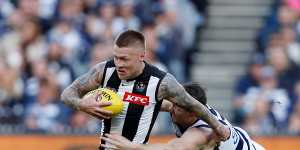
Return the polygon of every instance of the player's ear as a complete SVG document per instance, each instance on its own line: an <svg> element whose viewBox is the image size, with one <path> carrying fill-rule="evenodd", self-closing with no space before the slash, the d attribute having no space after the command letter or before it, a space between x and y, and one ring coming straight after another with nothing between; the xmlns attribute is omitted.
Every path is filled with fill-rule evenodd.
<svg viewBox="0 0 300 150"><path fill-rule="evenodd" d="M139 59L140 61L144 61L145 59L145 57L146 53L145 55L146 51L144 50L140 52Z"/></svg>

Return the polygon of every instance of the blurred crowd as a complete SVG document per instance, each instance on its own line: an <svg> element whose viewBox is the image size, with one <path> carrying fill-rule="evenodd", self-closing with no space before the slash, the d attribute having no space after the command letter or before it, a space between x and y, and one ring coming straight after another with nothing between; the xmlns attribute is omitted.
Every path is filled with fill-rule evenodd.
<svg viewBox="0 0 300 150"><path fill-rule="evenodd" d="M189 81L191 57L197 50L197 41L201 27L205 24L207 0L145 0L141 1L137 0L0 0L0 133L32 133L71 134L93 134L99 132L100 126L99 120L93 118L83 113L74 111L59 101L60 92L77 77L88 70L92 66L101 61L108 60L112 56L113 41L117 34L127 29L132 29L142 31L147 39L147 61L163 70L170 72L181 82ZM253 55L247 71L237 82L235 88L235 96L233 100L233 122L244 128L252 135L272 135L277 134L300 135L300 0L274 0L271 13L266 19L265 25L259 30L256 40L257 48ZM166 113L159 116L157 124L154 128L155 133L160 133L170 132L170 121Z"/></svg>
<svg viewBox="0 0 300 150"><path fill-rule="evenodd" d="M199 30L205 21L205 7L208 1L186 0L175 1L171 0L46 0L0 0L0 119L0 133L52 133L56 134L69 133L95 133L99 131L99 121L83 113L74 111L60 102L59 97L62 90L76 78L98 62L109 59L112 54L113 40L119 32L129 29L139 30L145 34L147 41L147 61L175 75L180 82L189 81L189 69L186 64L191 62L191 55L197 50L196 41Z"/></svg>
<svg viewBox="0 0 300 150"><path fill-rule="evenodd" d="M277 134L300 135L300 50L300 0L276 0L272 7L272 13L266 19L265 25L259 31L256 39L257 49L248 68L248 72L242 77L238 81L235 88L235 97L233 101L234 111L234 122L240 125L253 135L272 135Z"/></svg>

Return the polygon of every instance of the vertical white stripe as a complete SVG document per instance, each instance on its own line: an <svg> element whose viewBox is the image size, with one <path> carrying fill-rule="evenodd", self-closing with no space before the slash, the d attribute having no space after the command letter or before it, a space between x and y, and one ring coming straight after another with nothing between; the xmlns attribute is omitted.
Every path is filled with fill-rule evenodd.
<svg viewBox="0 0 300 150"><path fill-rule="evenodd" d="M113 133L122 134L123 127L125 120L129 103L129 102L122 101L124 102L124 108L122 112L118 115L112 118L111 127L110 133ZM136 80L127 82L126 80L121 80L121 83L118 90L118 93L122 99L126 91L127 92L132 93L134 86L135 81Z"/></svg>
<svg viewBox="0 0 300 150"><path fill-rule="evenodd" d="M156 102L155 95L156 89L159 82L159 78L151 76L147 87L146 96L149 96L149 101L150 99L149 105L145 106L144 109L144 110L140 119L138 127L137 132L133 140L133 142L140 143L142 143L145 139L147 135L148 131L150 127L151 122L153 115Z"/></svg>
<svg viewBox="0 0 300 150"><path fill-rule="evenodd" d="M108 81L112 75L115 69L115 67L110 67L112 68L106 68L106 71L103 84L102 87L106 87ZM104 132L104 121L102 121L101 130L101 136Z"/></svg>
<svg viewBox="0 0 300 150"><path fill-rule="evenodd" d="M106 87L108 81L115 70L115 67L110 67L112 68L107 68L106 70L105 79L104 77L103 87Z"/></svg>
<svg viewBox="0 0 300 150"><path fill-rule="evenodd" d="M239 136L241 138L239 139L243 141L243 145L242 150L247 150L248 148L246 140L248 139L244 139L242 135L240 134L242 133L236 132Z"/></svg>
<svg viewBox="0 0 300 150"><path fill-rule="evenodd" d="M248 149L252 149L253 146L252 145L251 139L247 132L246 131L239 127L234 127L236 131L237 130L241 132L242 133L238 133L241 137L240 138L244 139L244 143L245 141L244 146L245 147ZM247 141L248 143L250 148L248 148ZM243 138L241 134L245 135L244 136Z"/></svg>
<svg viewBox="0 0 300 150"><path fill-rule="evenodd" d="M122 101L124 102L124 106L123 110L120 114L116 116L111 119L111 124L110 133L113 133L121 135L122 133L123 127L125 120L129 103ZM125 80L121 80L121 85L120 83L117 93L121 96L122 100L125 93L125 92L129 92L132 93L135 81L126 82ZM106 144L110 146L112 146L111 145L108 141ZM108 80L108 78L106 82L104 85L106 85ZM105 150L111 150L107 148L106 148ZM113 72L115 70L111 71ZM110 75L111 76L112 72ZM112 68L114 69L116 68Z"/></svg>

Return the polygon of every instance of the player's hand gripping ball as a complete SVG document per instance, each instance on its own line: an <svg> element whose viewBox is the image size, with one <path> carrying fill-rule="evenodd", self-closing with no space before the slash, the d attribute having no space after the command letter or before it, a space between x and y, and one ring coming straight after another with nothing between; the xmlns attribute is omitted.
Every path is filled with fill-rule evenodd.
<svg viewBox="0 0 300 150"><path fill-rule="evenodd" d="M122 112L124 104L121 97L114 91L110 89L106 88L100 88L93 90L84 95L84 97L90 96L96 94L100 94L101 92L101 101L109 101L113 104L109 105L111 106L101 107L105 110L112 111L114 116Z"/></svg>

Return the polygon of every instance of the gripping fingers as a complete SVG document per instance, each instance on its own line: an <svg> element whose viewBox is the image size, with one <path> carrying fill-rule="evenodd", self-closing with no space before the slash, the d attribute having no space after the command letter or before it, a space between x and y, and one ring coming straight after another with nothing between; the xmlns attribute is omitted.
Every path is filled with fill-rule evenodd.
<svg viewBox="0 0 300 150"><path fill-rule="evenodd" d="M117 141L113 139L105 137L102 137L100 138L107 142L115 146L116 147L120 146L120 145L119 141Z"/></svg>
<svg viewBox="0 0 300 150"><path fill-rule="evenodd" d="M113 114L113 112L108 110L105 110L101 108L95 108L94 112L95 111L97 113L98 113L111 117Z"/></svg>
<svg viewBox="0 0 300 150"><path fill-rule="evenodd" d="M218 137L220 141L225 141L230 138L230 132L231 132L229 128L227 126L223 125L222 125L220 126L216 129L216 130L219 137Z"/></svg>
<svg viewBox="0 0 300 150"><path fill-rule="evenodd" d="M88 113L95 117L99 119L109 119L112 117L108 116L107 116L101 113L99 113L95 111L93 112Z"/></svg>
<svg viewBox="0 0 300 150"><path fill-rule="evenodd" d="M117 141L121 142L121 141L123 137L119 135L113 134L105 134L105 138L106 137L115 141ZM124 139L125 139L125 138L124 137Z"/></svg>
<svg viewBox="0 0 300 150"><path fill-rule="evenodd" d="M108 101L99 101L98 104L99 107L103 107L112 105L112 103Z"/></svg>
<svg viewBox="0 0 300 150"><path fill-rule="evenodd" d="M120 149L114 146L103 144L101 144L101 148L102 147L115 150L120 150Z"/></svg>

